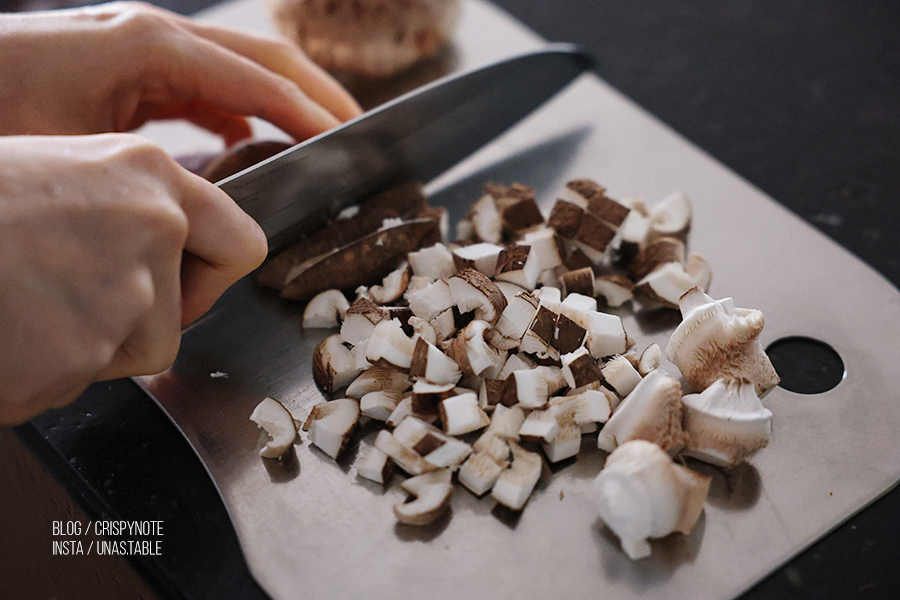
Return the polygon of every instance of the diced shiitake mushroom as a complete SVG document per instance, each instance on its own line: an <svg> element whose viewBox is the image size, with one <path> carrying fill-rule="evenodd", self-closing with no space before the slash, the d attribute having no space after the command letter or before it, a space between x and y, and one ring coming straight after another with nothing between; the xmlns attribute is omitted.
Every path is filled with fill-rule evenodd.
<svg viewBox="0 0 900 600"><path fill-rule="evenodd" d="M284 455L293 444L297 435L296 423L288 410L278 401L270 397L266 397L257 405L250 416L250 420L254 422L268 434L271 438L259 452L260 456L266 458L279 458Z"/></svg>
<svg viewBox="0 0 900 600"><path fill-rule="evenodd" d="M322 328L336 328L340 326L351 304L340 290L332 289L321 292L312 298L306 306L303 315L303 329Z"/></svg>
<svg viewBox="0 0 900 600"><path fill-rule="evenodd" d="M348 398L342 398L333 400L314 406L304 426L308 433L310 441L333 459L337 459L340 454L346 446L356 426L360 413L359 405L355 400Z"/></svg>
<svg viewBox="0 0 900 600"><path fill-rule="evenodd" d="M312 360L314 379L318 385L328 393L333 392L349 384L360 374L361 370L357 366L349 348L345 347L340 335L334 334L322 341L315 349Z"/></svg>
<svg viewBox="0 0 900 600"><path fill-rule="evenodd" d="M513 510L522 510L540 478L543 464L540 454L525 450L515 442L510 440L509 444L513 459L510 467L501 474L492 488L491 495L497 502Z"/></svg>
<svg viewBox="0 0 900 600"><path fill-rule="evenodd" d="M623 550L630 559L637 559L649 556L652 551L647 538L661 538L673 532L689 533L698 519L709 490L711 478L675 463L666 451L655 444L642 440L633 440L620 445L607 459L604 467L593 483L595 503L600 517L619 539Z"/></svg>
<svg viewBox="0 0 900 600"><path fill-rule="evenodd" d="M396 517L401 523L415 525L427 525L435 520L445 513L448 508L453 489L451 480L452 474L450 469L445 468L409 478L401 484L401 488L412 496L412 500L396 504L393 509Z"/></svg>

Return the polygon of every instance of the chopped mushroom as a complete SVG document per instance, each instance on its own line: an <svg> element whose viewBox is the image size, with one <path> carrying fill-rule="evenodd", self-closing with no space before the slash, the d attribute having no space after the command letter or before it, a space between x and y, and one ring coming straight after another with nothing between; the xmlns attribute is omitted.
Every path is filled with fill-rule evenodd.
<svg viewBox="0 0 900 600"><path fill-rule="evenodd" d="M413 497L412 501L402 502L394 505L393 509L396 517L402 523L412 525L426 525L432 522L445 513L448 508L453 489L451 480L452 474L450 469L441 469L409 478L401 484L401 488Z"/></svg>
<svg viewBox="0 0 900 600"><path fill-rule="evenodd" d="M595 503L600 517L620 540L622 549L631 560L648 557L652 551L647 538L661 538L673 532L689 533L698 519L709 490L711 478L675 463L665 451L655 444L642 440L634 440L619 446L606 460L605 466L593 483Z"/></svg>
<svg viewBox="0 0 900 600"><path fill-rule="evenodd" d="M661 369L656 369L643 378L629 395L620 404L598 435L598 447L611 453L618 446L630 440L641 439L654 442L666 450L678 450L684 445L684 434L681 423L682 414L681 389L679 382L666 374Z"/></svg>
<svg viewBox="0 0 900 600"><path fill-rule="evenodd" d="M703 391L719 378L745 379L754 383L757 396L762 397L777 385L780 379L758 339L764 325L764 317L761 311L754 309L735 308L732 299L714 300L698 288L694 288L682 296L680 303L682 321L670 337L666 350L667 357L678 367L688 384L697 391Z"/></svg>
<svg viewBox="0 0 900 600"><path fill-rule="evenodd" d="M648 238L652 239L658 236L670 236L683 239L687 234L691 224L692 209L688 198L683 192L675 192L665 197L650 209Z"/></svg>
<svg viewBox="0 0 900 600"><path fill-rule="evenodd" d="M291 413L278 401L270 397L265 397L256 407L249 418L268 434L271 438L259 452L260 456L266 458L279 458L284 455L293 444L297 435L297 428Z"/></svg>
<svg viewBox="0 0 900 600"><path fill-rule="evenodd" d="M368 291L370 297L378 304L382 305L394 302L400 298L404 293L409 283L411 276L411 270L407 261L403 261L399 267L384 277L381 284L371 286Z"/></svg>
<svg viewBox="0 0 900 600"><path fill-rule="evenodd" d="M684 413L683 422L688 439L685 453L708 463L729 468L734 467L755 451L768 445L771 432L772 413L762 405L751 382L747 381L719 379L701 393L683 396Z"/></svg>
<svg viewBox="0 0 900 600"><path fill-rule="evenodd" d="M315 405L303 427L308 431L310 441L333 459L337 459L340 454L346 446L356 426L360 412L359 405L355 400L348 398L342 398Z"/></svg>
<svg viewBox="0 0 900 600"><path fill-rule="evenodd" d="M335 334L328 337L316 346L312 359L314 381L327 392L331 393L349 384L359 375L361 370L357 366L351 352L343 343L340 335Z"/></svg>
<svg viewBox="0 0 900 600"><path fill-rule="evenodd" d="M621 397L625 397L629 395L642 380L642 376L633 365L626 355L616 355L609 360L601 369L601 373L608 384L612 386Z"/></svg>
<svg viewBox="0 0 900 600"><path fill-rule="evenodd" d="M440 404L440 420L447 434L457 436L467 434L487 426L491 423L488 415L480 408L477 395L473 393L464 393L444 399Z"/></svg>
<svg viewBox="0 0 900 600"><path fill-rule="evenodd" d="M366 359L373 365L380 365L408 370L411 364L415 346L414 342L405 334L398 319L385 319L377 324L373 330L367 342Z"/></svg>
<svg viewBox="0 0 900 600"><path fill-rule="evenodd" d="M465 268L448 279L448 283L452 299L461 314L473 311L475 319L493 323L497 320L507 306L506 298L493 282L485 275L471 268Z"/></svg>
<svg viewBox="0 0 900 600"><path fill-rule="evenodd" d="M321 292L312 298L306 306L303 315L303 329L322 328L336 328L340 326L350 305L343 293L339 290L333 289Z"/></svg>
<svg viewBox="0 0 900 600"><path fill-rule="evenodd" d="M493 487L497 480L508 465L508 461L502 460L498 461L487 448L472 454L461 466L458 473L459 482L477 496L481 496Z"/></svg>
<svg viewBox="0 0 900 600"><path fill-rule="evenodd" d="M513 510L521 510L529 498L540 477L543 463L540 455L526 450L513 441L508 441L513 457L511 466L502 473L492 488L491 495L497 502Z"/></svg>
<svg viewBox="0 0 900 600"><path fill-rule="evenodd" d="M380 484L384 484L389 481L393 473L393 466L394 464L386 453L374 446L367 445L361 448L354 463L357 474L361 477Z"/></svg>

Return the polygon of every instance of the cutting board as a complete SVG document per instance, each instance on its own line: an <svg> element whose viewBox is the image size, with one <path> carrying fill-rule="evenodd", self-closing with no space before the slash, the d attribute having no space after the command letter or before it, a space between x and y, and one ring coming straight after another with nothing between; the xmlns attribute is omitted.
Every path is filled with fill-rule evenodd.
<svg viewBox="0 0 900 600"><path fill-rule="evenodd" d="M263 438L248 416L265 395L280 399L299 420L324 397L312 381L311 353L326 333L302 331L302 306L280 299L246 279L235 285L208 315L185 332L179 356L169 372L139 380L185 434L213 478L230 513L252 574L272 598L582 598L733 598L894 485L900 477L900 374L893 356L900 345L900 293L873 270L593 75L585 75L557 98L495 142L426 187L434 203L448 207L453 221L461 217L485 181L520 182L536 187L542 208L547 212L565 181L588 176L604 185L612 197L642 196L650 205L675 190L688 194L695 212L688 248L705 256L713 268L712 296L734 298L736 306L761 309L767 318L762 345L797 336L818 339L836 352L845 368L837 386L818 394L800 394L778 387L763 400L774 415L772 443L731 473L693 465L714 477L712 491L694 531L654 541L651 558L630 562L593 510L588 487L605 460L592 435L585 436L579 458L548 469L521 515L497 509L489 498L478 499L460 487L454 495L449 516L424 529L395 524L391 505L405 498L396 478L385 488L357 478L352 467L354 448L337 464L303 439L284 463L265 462L256 455ZM436 72L470 68L543 45L546 41L488 2L465 0L452 51L429 68ZM237 0L198 15L212 22L262 31L273 31L262 1ZM670 314L624 312L625 327L640 349L654 342L664 346L678 319ZM216 148L217 141L192 129L155 125L143 131L176 154ZM259 137L278 137L280 133L257 122ZM363 428L362 439L370 441L376 429Z"/></svg>

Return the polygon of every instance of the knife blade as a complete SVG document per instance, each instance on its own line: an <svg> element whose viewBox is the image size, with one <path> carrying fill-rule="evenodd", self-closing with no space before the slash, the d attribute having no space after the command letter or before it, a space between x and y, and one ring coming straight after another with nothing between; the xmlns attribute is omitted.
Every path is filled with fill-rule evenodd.
<svg viewBox="0 0 900 600"><path fill-rule="evenodd" d="M322 224L344 207L406 181L429 182L516 124L594 64L593 58L569 44L550 44L543 49L506 59L466 73L447 76L402 96L322 134L294 146L258 164L221 181L217 184L261 225L269 241L270 252L278 250L304 230L309 231Z"/></svg>

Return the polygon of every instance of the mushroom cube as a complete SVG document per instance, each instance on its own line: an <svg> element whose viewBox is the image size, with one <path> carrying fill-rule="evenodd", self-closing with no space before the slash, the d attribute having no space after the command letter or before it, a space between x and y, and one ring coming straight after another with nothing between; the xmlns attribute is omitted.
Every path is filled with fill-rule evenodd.
<svg viewBox="0 0 900 600"><path fill-rule="evenodd" d="M319 448L329 456L336 460L347 444L356 426L360 412L359 404L355 400L348 398L342 398L315 405L303 427L308 430L310 442Z"/></svg>
<svg viewBox="0 0 900 600"><path fill-rule="evenodd" d="M525 450L514 441L509 442L513 458L511 466L502 473L492 488L491 495L496 501L512 510L520 510L524 507L540 477L543 463L539 454Z"/></svg>

